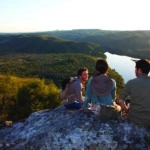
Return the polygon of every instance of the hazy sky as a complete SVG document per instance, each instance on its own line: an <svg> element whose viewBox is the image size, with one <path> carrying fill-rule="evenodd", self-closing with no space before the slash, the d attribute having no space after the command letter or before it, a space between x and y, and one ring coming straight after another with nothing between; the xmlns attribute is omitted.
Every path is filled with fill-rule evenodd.
<svg viewBox="0 0 150 150"><path fill-rule="evenodd" d="M43 31L60 30L83 29L91 29L114 30L150 30L150 7L149 0L0 0L0 32L28 32Z"/></svg>

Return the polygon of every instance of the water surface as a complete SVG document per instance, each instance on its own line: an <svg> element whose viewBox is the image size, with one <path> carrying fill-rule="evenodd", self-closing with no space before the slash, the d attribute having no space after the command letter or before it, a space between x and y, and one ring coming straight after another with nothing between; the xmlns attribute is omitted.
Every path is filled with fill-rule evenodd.
<svg viewBox="0 0 150 150"><path fill-rule="evenodd" d="M138 58L134 58L126 56L116 55L118 54L112 54L108 52L105 53L105 54L107 57L107 61L109 65L112 69L115 69L124 79L125 84L127 81L136 77L135 74L135 62L132 60L138 60Z"/></svg>

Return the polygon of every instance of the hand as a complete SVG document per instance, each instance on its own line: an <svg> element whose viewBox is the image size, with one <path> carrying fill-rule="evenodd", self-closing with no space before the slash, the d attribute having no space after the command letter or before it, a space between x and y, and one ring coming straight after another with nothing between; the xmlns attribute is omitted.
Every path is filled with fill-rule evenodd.
<svg viewBox="0 0 150 150"><path fill-rule="evenodd" d="M90 110L87 108L82 107L81 110L85 111L83 112L88 112Z"/></svg>

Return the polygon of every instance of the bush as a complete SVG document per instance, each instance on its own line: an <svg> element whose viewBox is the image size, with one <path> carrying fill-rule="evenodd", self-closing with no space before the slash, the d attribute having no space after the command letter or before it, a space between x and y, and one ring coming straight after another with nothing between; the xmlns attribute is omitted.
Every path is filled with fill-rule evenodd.
<svg viewBox="0 0 150 150"><path fill-rule="evenodd" d="M53 109L61 105L61 102L59 97L59 93L60 91L57 87L52 81L43 79L33 78L21 78L10 76L2 76L4 77L0 77L1 84L0 85L0 121L4 121L7 119L15 121L26 118L33 112L45 109Z"/></svg>

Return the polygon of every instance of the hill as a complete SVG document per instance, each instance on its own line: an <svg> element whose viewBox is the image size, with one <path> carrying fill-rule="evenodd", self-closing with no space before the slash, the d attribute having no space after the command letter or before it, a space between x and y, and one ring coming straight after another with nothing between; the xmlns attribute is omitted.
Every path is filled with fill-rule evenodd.
<svg viewBox="0 0 150 150"><path fill-rule="evenodd" d="M95 56L100 55L104 56L103 52L103 48L98 44L93 43L89 42L82 42L66 40L57 37L51 36L42 35L24 34L1 34L0 37L0 52L1 54L18 53L30 53L30 54L34 53L38 54L55 53L82 53L91 55Z"/></svg>
<svg viewBox="0 0 150 150"><path fill-rule="evenodd" d="M51 36L53 35L54 36L60 37L64 39L77 41L84 42L92 42L98 44L99 44L103 47L105 52L108 51L108 52L117 54L131 56L131 57L146 58L150 59L150 31L116 31L102 30L94 29L86 30L82 29L84 30L77 30L57 31L53 31L45 32L35 33L36 35L41 34Z"/></svg>
<svg viewBox="0 0 150 150"><path fill-rule="evenodd" d="M90 76L95 73L95 66L94 66L97 59L96 57L88 56L90 55L81 54L69 53L71 54L65 53L67 54L12 54L4 55L0 56L0 73L5 75L6 74L22 77L31 77L46 78L54 81L56 85L60 86L61 81L65 78L71 77L72 76L76 76L76 73L79 68L83 66L88 68L89 70L89 74ZM109 72L111 77L116 79L116 80L120 86L118 85L121 88L123 84L123 80L121 76L114 70L109 69L111 70Z"/></svg>
<svg viewBox="0 0 150 150"><path fill-rule="evenodd" d="M0 52L1 54L6 53L11 53L9 52L16 53L80 53L89 54L94 56L101 55L105 52L115 53L115 54L131 56L131 57L144 58L150 59L150 31L113 31L109 30L87 29L78 29L80 30L76 30L50 31L42 32L14 34L0 34Z"/></svg>

